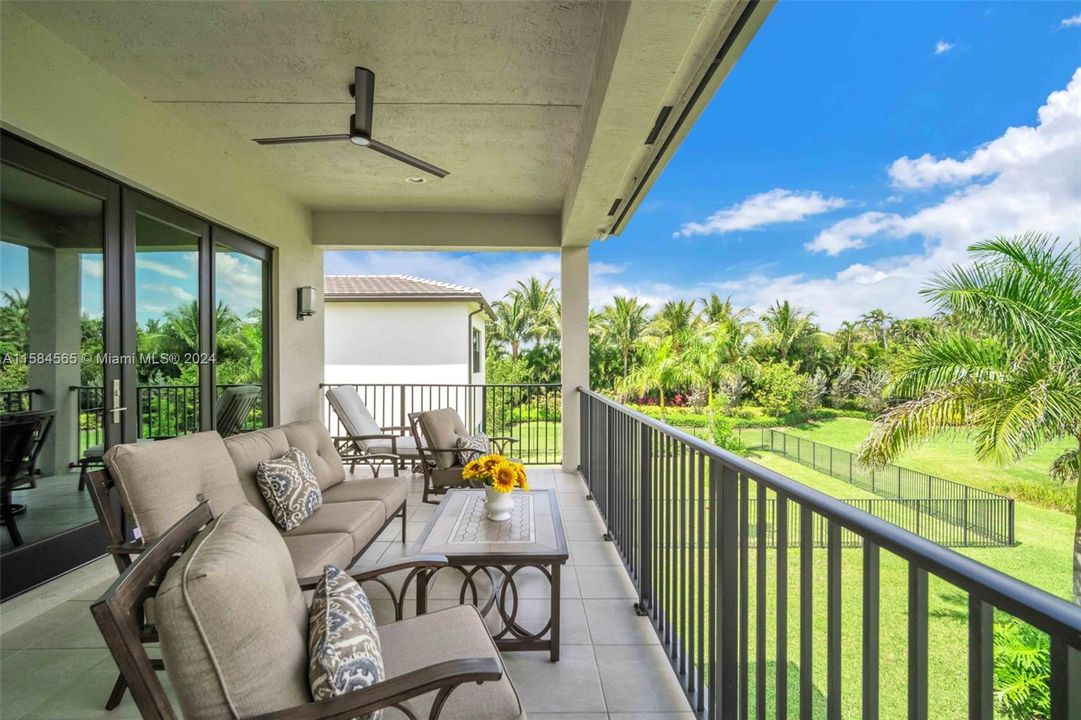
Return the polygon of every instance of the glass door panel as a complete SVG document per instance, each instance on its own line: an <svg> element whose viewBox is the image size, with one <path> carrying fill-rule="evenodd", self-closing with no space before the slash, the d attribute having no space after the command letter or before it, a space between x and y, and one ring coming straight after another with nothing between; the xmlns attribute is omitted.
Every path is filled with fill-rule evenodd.
<svg viewBox="0 0 1081 720"><path fill-rule="evenodd" d="M134 253L134 280L129 291L134 312L125 318L129 344L134 350L134 402L128 405L128 427L138 439L162 439L196 432L204 427L202 406L205 401L201 388L207 360L202 344L200 254L208 229L205 223L176 209L137 193L125 191L125 198L131 195L134 206L125 223L126 244Z"/></svg>
<svg viewBox="0 0 1081 720"><path fill-rule="evenodd" d="M92 181L87 192L24 168L40 159L43 172L56 162L53 157L27 150L7 162L17 148L4 142L5 161L0 167L3 200L0 204L0 361L0 430L5 446L25 433L33 442L27 461L6 469L0 494L0 565L5 565L3 597L87 560L75 531L97 522L89 495L80 484L78 463L94 445L100 453L107 439L103 419L103 387L105 383L105 255L108 205L110 185ZM64 181L87 180L79 172L69 172ZM96 552L101 552L99 533Z"/></svg>
<svg viewBox="0 0 1081 720"><path fill-rule="evenodd" d="M216 299L215 324L215 393L216 399L215 426L224 436L267 426L269 419L266 364L268 359L267 342L269 263L264 259L255 257L219 241L215 246L215 278L214 287ZM215 238L232 235L215 227Z"/></svg>

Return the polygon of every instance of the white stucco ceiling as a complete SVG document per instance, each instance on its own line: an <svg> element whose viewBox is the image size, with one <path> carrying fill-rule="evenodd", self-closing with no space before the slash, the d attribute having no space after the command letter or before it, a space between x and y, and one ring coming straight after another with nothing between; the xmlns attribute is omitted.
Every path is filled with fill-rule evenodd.
<svg viewBox="0 0 1081 720"><path fill-rule="evenodd" d="M736 0L535 1L233 2L92 2L18 2L22 11L146 97L204 132L207 140L256 170L287 193L315 210L392 211L561 215L582 240L603 229L608 207L649 158L641 143L663 104L679 104L743 6ZM346 133L353 105L347 89L356 64L371 68L375 73L374 137L449 170L450 177L413 186L404 178L423 173L347 142L263 147L250 141L253 137Z"/></svg>

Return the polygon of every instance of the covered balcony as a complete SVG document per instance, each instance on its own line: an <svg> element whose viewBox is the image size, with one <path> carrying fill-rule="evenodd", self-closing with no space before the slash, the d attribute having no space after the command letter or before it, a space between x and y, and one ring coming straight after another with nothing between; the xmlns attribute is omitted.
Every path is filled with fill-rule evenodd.
<svg viewBox="0 0 1081 720"><path fill-rule="evenodd" d="M772 2L630 2L3 3L0 90L5 256L26 264L16 283L30 295L22 357L75 357L74 362L23 363L24 376L0 395L6 418L40 410L53 420L33 474L15 477L4 497L28 532L19 544L6 540L0 556L0 715L7 719L160 717L125 693L115 709L105 710L119 667L89 608L117 582L119 548L134 558L147 549L128 523L121 544L106 540L98 517L132 509L92 503L83 483L111 446L148 447L213 431L239 439L301 421L335 439L354 435L326 399L325 362L324 251L335 249L526 251L559 253L561 335L558 385L441 385L419 376L410 385L350 384L380 427L407 427L414 413L452 408L465 426L512 438L535 492L552 491L568 556L555 583L551 571L527 571L498 590L513 597L513 619L486 614L486 629L497 637L510 623L533 630L526 647L496 653L525 716L555 720L685 720L689 718L878 718L887 696L911 718L992 718L995 612L1017 617L1051 638L1048 690L1055 719L1081 717L1081 609L910 532L650 418L589 389L589 248L619 234L772 9ZM349 569L359 573L422 551L441 501L426 503L422 463L351 464L348 454L337 472L403 490L402 516L384 517ZM469 591L441 569L422 593L397 574L387 584L405 594L404 617L455 607L497 589L491 577ZM170 318L185 330L185 365L169 376L144 350L161 324L150 299L171 289L189 311ZM929 674L930 630L937 612L954 620L949 678ZM357 126L357 89L358 67L374 71L374 122ZM342 134L345 141L276 146L251 139ZM379 625L395 620L395 606L370 588ZM425 160L418 165L372 149L373 139ZM906 612L883 612L886 593L903 594ZM156 672L174 714L180 715L167 672ZM238 387L252 389L246 407L222 401ZM884 652L882 638L901 633L905 653ZM945 712L934 703L945 693L966 696ZM842 663L842 647L859 647L860 664ZM536 423L513 421L522 408L535 410ZM162 647L147 634L150 658L159 659ZM355 343L393 343L395 338L355 338ZM233 382L240 359L250 372ZM72 216L86 233L71 235Z"/></svg>

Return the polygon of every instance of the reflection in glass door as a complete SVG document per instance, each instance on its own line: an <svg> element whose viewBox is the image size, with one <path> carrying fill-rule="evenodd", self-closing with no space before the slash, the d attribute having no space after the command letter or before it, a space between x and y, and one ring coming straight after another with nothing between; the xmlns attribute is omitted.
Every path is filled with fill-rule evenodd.
<svg viewBox="0 0 1081 720"><path fill-rule="evenodd" d="M270 424L269 397L266 367L269 357L267 328L269 320L269 252L265 247L215 226L214 288L216 301L214 337L215 403L215 428L224 436L260 428Z"/></svg>
<svg viewBox="0 0 1081 720"><path fill-rule="evenodd" d="M118 186L5 136L0 176L3 193L0 222L0 432L5 454L24 440L28 451L17 456L17 462L5 462L0 480L0 564L4 599L101 554L102 543L89 493L81 486L78 463L93 446L100 453L107 442L119 442L120 434L105 430L103 387L117 372L105 366L105 351L117 352L119 335L106 336L106 294L115 289L116 276L107 272L106 249L110 248L110 261L115 263Z"/></svg>
<svg viewBox="0 0 1081 720"><path fill-rule="evenodd" d="M124 371L134 380L135 396L128 395L126 426L139 439L163 439L197 432L203 427L202 406L205 401L201 388L208 359L200 349L207 346L202 339L200 264L201 249L209 234L208 224L175 208L132 191L125 190L125 260L134 251L134 281L127 290L134 312L125 316L126 345L134 353L135 363Z"/></svg>

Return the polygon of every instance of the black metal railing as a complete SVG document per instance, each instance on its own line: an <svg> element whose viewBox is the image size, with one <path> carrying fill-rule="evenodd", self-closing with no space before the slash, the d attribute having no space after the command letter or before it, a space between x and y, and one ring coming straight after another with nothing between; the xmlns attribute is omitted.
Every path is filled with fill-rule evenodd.
<svg viewBox="0 0 1081 720"><path fill-rule="evenodd" d="M749 449L768 451L896 503L896 507L880 503L871 505L850 500L845 501L935 542L951 546L1007 546L1015 544L1015 510L1012 498L893 464L878 468L862 467L851 452L770 428L739 428L736 432Z"/></svg>
<svg viewBox="0 0 1081 720"><path fill-rule="evenodd" d="M335 383L320 385L321 389L343 386L354 388L380 427L408 427L408 414L442 408L453 408L472 432L484 432L491 436L508 436L518 440L508 451L527 464L554 464L562 461L561 384L386 384ZM348 434L324 396L324 420L332 435Z"/></svg>
<svg viewBox="0 0 1081 720"><path fill-rule="evenodd" d="M174 437L199 431L198 386L193 384L178 385L138 385L137 390L137 402L136 406L138 434L140 438ZM104 443L104 389L100 386L81 385L70 387L76 393L79 411L77 415L77 428L80 458L87 448ZM261 397L242 423L241 430L251 430L263 427L263 403ZM238 385L222 384L216 387L219 396L226 388Z"/></svg>
<svg viewBox="0 0 1081 720"><path fill-rule="evenodd" d="M0 412L7 413L27 412L33 409L33 397L42 393L41 389L33 388L24 388L26 389L6 390L0 391Z"/></svg>
<svg viewBox="0 0 1081 720"><path fill-rule="evenodd" d="M704 718L841 717L843 701L846 714L878 719L881 700L902 698L909 719L942 718L940 708L929 708L929 578L949 588L967 625L968 646L952 649L955 695L967 686L967 717L992 719L994 696L993 620L996 610L1026 622L1050 636L1049 688L1052 718L1076 718L1081 714L1081 608L877 517L589 391L580 388L580 469L606 525L606 537L615 543L638 592L637 610L651 621L695 710ZM859 571L842 576L842 559L847 537L859 539ZM907 657L881 652L881 633L903 632ZM842 615L851 616L856 607L860 630L842 638ZM907 614L880 602L881 592L902 596ZM883 565L903 580L887 586L881 583ZM825 523L825 562L815 558ZM841 592L859 579L859 591ZM815 611L824 594L825 614ZM842 656L851 664L842 672Z"/></svg>

